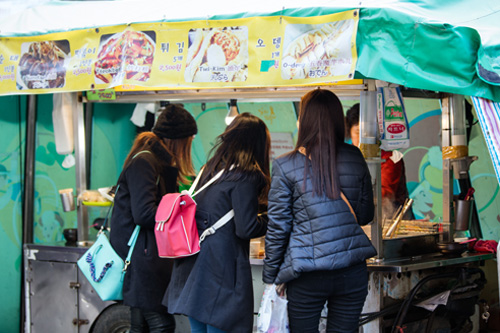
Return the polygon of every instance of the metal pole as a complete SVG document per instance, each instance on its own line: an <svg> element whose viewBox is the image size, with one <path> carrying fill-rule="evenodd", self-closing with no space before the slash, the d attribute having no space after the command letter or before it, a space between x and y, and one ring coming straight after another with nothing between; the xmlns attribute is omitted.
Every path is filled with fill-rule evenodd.
<svg viewBox="0 0 500 333"><path fill-rule="evenodd" d="M93 130L92 124L94 105L93 103L87 103L84 105L85 113L85 142L86 146L85 153L85 166L87 171L86 176L86 183L88 187L92 188L91 179L91 158L92 136L92 128Z"/></svg>
<svg viewBox="0 0 500 333"><path fill-rule="evenodd" d="M33 233L34 189L35 150L36 134L36 125L37 111L36 109L37 95L28 95L26 118L26 150L24 180L23 205L23 244L33 242Z"/></svg>
<svg viewBox="0 0 500 333"><path fill-rule="evenodd" d="M375 210L374 219L371 225L371 239L372 245L376 248L377 252L376 258L379 260L384 258L383 239L382 231L383 227L382 209L381 186L381 164L383 160L379 158L370 158L366 160L368 165L370 172L372 180L372 184L374 196L375 204Z"/></svg>
<svg viewBox="0 0 500 333"><path fill-rule="evenodd" d="M454 234L452 219L453 199L453 180L452 165L450 159L443 159L443 225L444 223L441 242L453 242ZM442 148L451 146L451 124L450 120L451 106L451 96L449 95L441 99L442 119Z"/></svg>
<svg viewBox="0 0 500 333"><path fill-rule="evenodd" d="M33 243L33 237L34 187L35 155L37 107L36 109L37 99L37 95L29 95L27 99L26 120L26 133L25 154L24 177L24 182L22 194L23 198L22 207L23 211L22 220L22 226L23 236L22 234L23 268L21 271L21 280L23 283L21 290L21 319L20 327L24 327L24 331L28 333L31 332L31 319L29 305L29 283L26 279L28 269L26 256L24 253L24 244Z"/></svg>
<svg viewBox="0 0 500 333"><path fill-rule="evenodd" d="M81 98L78 98L76 110L73 119L75 154L76 192L77 198L78 198L81 193L87 190L86 153L85 128L84 108ZM77 215L78 224L77 228L78 240L78 244L83 245L87 244L89 233L87 208L77 199Z"/></svg>

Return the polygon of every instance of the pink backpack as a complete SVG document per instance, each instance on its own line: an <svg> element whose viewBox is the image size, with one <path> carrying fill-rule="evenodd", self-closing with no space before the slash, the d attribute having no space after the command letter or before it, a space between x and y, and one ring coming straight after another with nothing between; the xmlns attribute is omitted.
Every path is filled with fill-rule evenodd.
<svg viewBox="0 0 500 333"><path fill-rule="evenodd" d="M229 212L219 220L211 227L205 230L201 237L199 236L195 218L196 208L196 204L193 197L217 180L223 174L223 169L194 194L193 192L197 185L201 176L202 170L199 174L188 191L183 191L180 193L169 193L163 196L156 213L155 219L156 223L155 234L158 251L160 257L169 258L179 258L194 255L200 251L200 245L206 236L213 234L219 228L229 221L234 215L234 209Z"/></svg>

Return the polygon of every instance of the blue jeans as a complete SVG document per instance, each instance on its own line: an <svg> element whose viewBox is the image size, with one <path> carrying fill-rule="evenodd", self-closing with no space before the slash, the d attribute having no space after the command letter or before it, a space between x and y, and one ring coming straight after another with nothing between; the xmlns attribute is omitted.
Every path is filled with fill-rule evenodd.
<svg viewBox="0 0 500 333"><path fill-rule="evenodd" d="M226 332L214 327L200 322L196 320L191 317L188 317L189 319L190 324L191 328L191 333L226 333Z"/></svg>
<svg viewBox="0 0 500 333"><path fill-rule="evenodd" d="M142 333L146 332L153 333L174 333L176 325L174 316L170 314L166 313L162 313L131 307L131 328L129 333Z"/></svg>
<svg viewBox="0 0 500 333"><path fill-rule="evenodd" d="M327 332L358 332L359 319L368 291L368 274L365 262L354 266L342 269L330 271L318 271L303 273L296 279L287 284L288 309L290 332L306 333L311 332L317 333L322 309L328 300Z"/></svg>

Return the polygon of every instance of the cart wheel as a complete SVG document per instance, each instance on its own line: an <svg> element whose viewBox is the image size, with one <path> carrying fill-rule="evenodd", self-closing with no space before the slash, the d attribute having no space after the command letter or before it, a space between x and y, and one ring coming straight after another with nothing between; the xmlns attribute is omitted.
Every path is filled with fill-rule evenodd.
<svg viewBox="0 0 500 333"><path fill-rule="evenodd" d="M109 307L104 310L99 316L95 322L93 326L92 333L128 333L130 329L130 311L129 307L121 304L117 304Z"/></svg>

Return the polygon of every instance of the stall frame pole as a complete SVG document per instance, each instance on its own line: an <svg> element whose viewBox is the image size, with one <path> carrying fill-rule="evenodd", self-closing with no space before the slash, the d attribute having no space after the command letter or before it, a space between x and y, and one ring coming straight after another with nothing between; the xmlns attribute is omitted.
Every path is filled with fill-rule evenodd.
<svg viewBox="0 0 500 333"><path fill-rule="evenodd" d="M75 151L76 194L79 199L80 194L87 190L86 152L85 127L85 120L83 103L80 95L77 101L77 106L73 120ZM78 223L77 230L78 244L87 246L89 237L89 228L87 208L77 198L77 219Z"/></svg>
<svg viewBox="0 0 500 333"><path fill-rule="evenodd" d="M35 164L36 136L37 106L37 95L27 95L26 123L25 164L23 187L22 193L23 197L22 236L22 250L25 244L33 242L33 231L34 227L33 223L34 201ZM31 332L31 318L29 306L29 302L30 292L28 287L29 283L24 283L21 287L21 304L20 327L24 327L24 331L28 333ZM23 268L21 271L21 281L25 282L28 268L27 263L26 253L23 252Z"/></svg>
<svg viewBox="0 0 500 333"><path fill-rule="evenodd" d="M443 159L443 225L442 239L439 241L448 242L453 242L454 234L452 219L453 201L453 178L452 167L450 159ZM450 95L446 95L441 99L442 121L442 148L444 147L451 146L451 118L450 116L452 104L451 100L452 96Z"/></svg>

